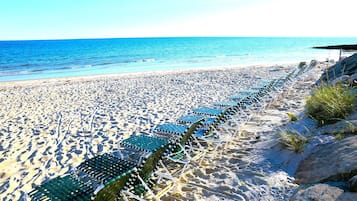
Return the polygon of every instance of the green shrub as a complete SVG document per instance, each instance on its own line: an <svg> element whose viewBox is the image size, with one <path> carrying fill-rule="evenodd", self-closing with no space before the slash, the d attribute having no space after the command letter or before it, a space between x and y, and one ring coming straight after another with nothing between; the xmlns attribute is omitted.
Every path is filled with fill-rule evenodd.
<svg viewBox="0 0 357 201"><path fill-rule="evenodd" d="M314 90L312 96L307 100L306 105L306 111L309 116L317 120L320 126L326 123L331 123L341 119L345 117L351 113L353 109L356 98L352 93L348 91L348 89L340 85L335 85L331 86L323 86L319 88Z"/></svg>
<svg viewBox="0 0 357 201"><path fill-rule="evenodd" d="M290 150L295 151L293 152L299 153L303 151L308 141L308 139L303 135L302 135L297 132L289 131L281 131L279 134L279 141Z"/></svg>
<svg viewBox="0 0 357 201"><path fill-rule="evenodd" d="M286 112L288 113L286 113L290 120L291 121L297 121L297 117L292 113Z"/></svg>

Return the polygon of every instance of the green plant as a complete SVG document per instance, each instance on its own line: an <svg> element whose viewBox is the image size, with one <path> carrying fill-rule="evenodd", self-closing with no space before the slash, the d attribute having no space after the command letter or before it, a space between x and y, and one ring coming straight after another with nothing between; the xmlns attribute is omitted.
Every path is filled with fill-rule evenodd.
<svg viewBox="0 0 357 201"><path fill-rule="evenodd" d="M290 119L290 121L297 121L297 117L292 113L287 112L286 115L287 113L287 115Z"/></svg>
<svg viewBox="0 0 357 201"><path fill-rule="evenodd" d="M338 140L342 140L344 138L345 134L344 132L342 132L338 133L336 136L335 134L335 139Z"/></svg>
<svg viewBox="0 0 357 201"><path fill-rule="evenodd" d="M294 151L295 153L299 153L303 151L305 147L308 142L308 139L303 135L297 132L291 131L287 130L289 131L281 131L279 134L279 139L280 143L287 147L290 150Z"/></svg>
<svg viewBox="0 0 357 201"><path fill-rule="evenodd" d="M308 115L318 121L319 125L324 125L322 124L336 122L337 120L345 117L352 112L356 98L348 89L340 85L326 86L326 85L321 87L314 90L312 96L307 99L306 106L306 111Z"/></svg>

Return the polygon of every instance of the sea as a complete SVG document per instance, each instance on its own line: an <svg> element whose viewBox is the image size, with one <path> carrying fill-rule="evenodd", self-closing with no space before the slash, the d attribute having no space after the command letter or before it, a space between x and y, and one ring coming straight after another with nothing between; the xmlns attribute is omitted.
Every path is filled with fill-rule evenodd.
<svg viewBox="0 0 357 201"><path fill-rule="evenodd" d="M357 44L357 38L320 38L306 37L302 38L294 37L170 37L166 38L127 38L93 39L47 40L5 41L0 41L0 82L9 81L54 78L91 75L157 71L179 69L196 69L200 68L246 66L262 64L277 64L316 60L336 60L339 55L339 50L331 50L315 49L311 47L318 46L348 44Z"/></svg>

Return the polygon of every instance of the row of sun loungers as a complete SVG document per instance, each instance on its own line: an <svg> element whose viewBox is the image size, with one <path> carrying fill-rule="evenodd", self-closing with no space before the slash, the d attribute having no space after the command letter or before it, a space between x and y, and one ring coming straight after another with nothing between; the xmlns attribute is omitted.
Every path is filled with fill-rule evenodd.
<svg viewBox="0 0 357 201"><path fill-rule="evenodd" d="M111 152L96 156L83 162L69 174L52 179L34 188L28 195L33 200L120 200L135 199L139 200L150 199L158 199L173 186L177 180L185 171L190 163L197 160L203 161L210 145L215 151L239 131L241 125L249 121L256 113L261 111L268 105L292 83L294 78L302 72L300 68L279 79L265 80L248 90L243 90L233 95L227 100L214 103L210 106L196 108L173 123L167 123L156 126L151 133L140 133L132 136L120 142L120 147ZM170 185L158 192L154 192L153 186L170 180ZM170 164L173 168L169 168Z"/></svg>

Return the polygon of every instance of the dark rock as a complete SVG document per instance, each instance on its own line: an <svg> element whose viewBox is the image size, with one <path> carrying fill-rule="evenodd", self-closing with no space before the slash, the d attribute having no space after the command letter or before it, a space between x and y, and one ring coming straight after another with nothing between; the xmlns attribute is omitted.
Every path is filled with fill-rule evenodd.
<svg viewBox="0 0 357 201"><path fill-rule="evenodd" d="M289 200L294 201L356 201L357 199L357 193L344 192L343 190L337 187L332 186L325 184L316 184L306 189L300 190Z"/></svg>
<svg viewBox="0 0 357 201"><path fill-rule="evenodd" d="M330 84L334 85L337 84L343 84L341 85L349 86L350 84L350 76L348 75L343 75L331 81Z"/></svg>
<svg viewBox="0 0 357 201"><path fill-rule="evenodd" d="M346 192L344 193L341 195L340 195L336 201L356 201L357 199L357 193Z"/></svg>
<svg viewBox="0 0 357 201"><path fill-rule="evenodd" d="M295 175L296 182L300 184L305 184L318 182L335 181L346 181L352 177L352 176L357 175L357 136L350 136L352 137L347 137L340 141L335 142L330 144L326 144L316 147L317 150L310 155L309 157L302 161Z"/></svg>
<svg viewBox="0 0 357 201"><path fill-rule="evenodd" d="M300 190L291 198L291 201L311 201L315 200L322 201L328 201L337 200L338 197L342 195L344 191L342 189L324 184L316 184L306 189Z"/></svg>
<svg viewBox="0 0 357 201"><path fill-rule="evenodd" d="M339 62L329 68L322 74L320 79L323 81L326 81L335 79L343 75L351 75L357 73L357 53L356 53L351 56L346 58Z"/></svg>
<svg viewBox="0 0 357 201"><path fill-rule="evenodd" d="M357 86L357 73L355 73L351 75L350 78L350 82L352 86Z"/></svg>
<svg viewBox="0 0 357 201"><path fill-rule="evenodd" d="M355 176L351 178L348 182L348 186L350 191L355 192L357 192L357 175L355 175Z"/></svg>

